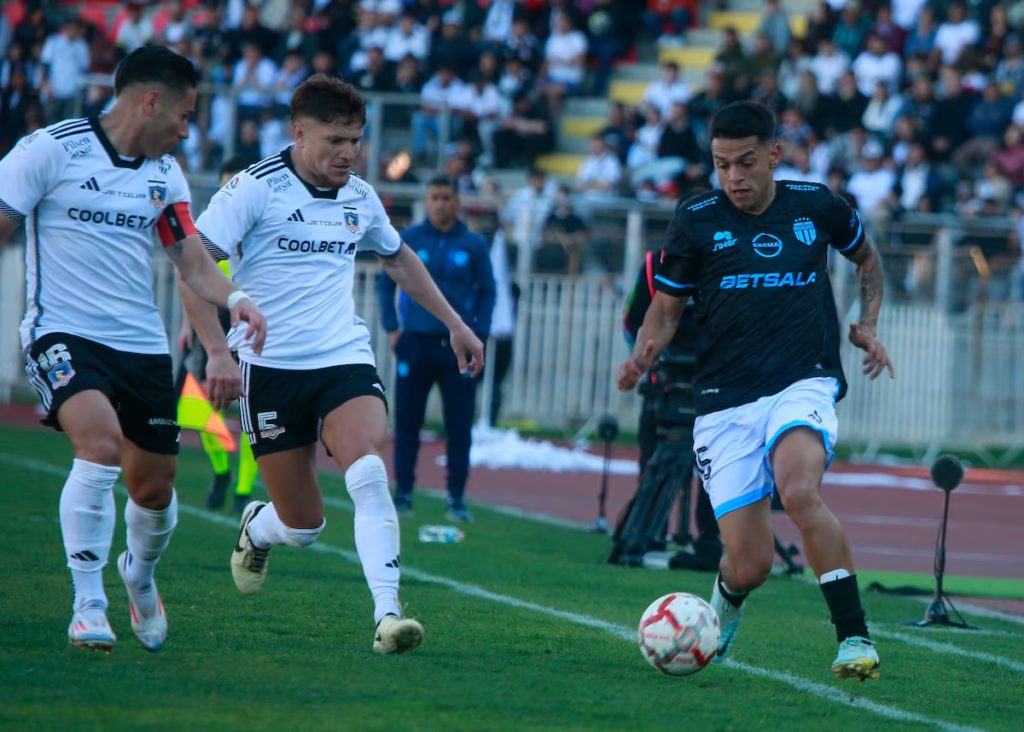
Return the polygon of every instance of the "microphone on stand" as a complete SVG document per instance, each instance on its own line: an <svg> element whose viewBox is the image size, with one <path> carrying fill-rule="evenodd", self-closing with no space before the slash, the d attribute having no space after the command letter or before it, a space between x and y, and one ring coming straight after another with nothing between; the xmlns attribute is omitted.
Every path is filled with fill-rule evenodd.
<svg viewBox="0 0 1024 732"><path fill-rule="evenodd" d="M936 581L936 588L934 596L925 613L925 619L918 621L910 621L903 624L921 627L939 625L968 629L978 629L977 626L968 625L943 591L943 582L945 563L945 545L950 498L951 493L961 484L965 475L965 470L961 460L949 454L938 457L931 467L930 474L932 482L944 492L944 504L937 542L934 569ZM959 620L951 620L946 605L953 610Z"/></svg>

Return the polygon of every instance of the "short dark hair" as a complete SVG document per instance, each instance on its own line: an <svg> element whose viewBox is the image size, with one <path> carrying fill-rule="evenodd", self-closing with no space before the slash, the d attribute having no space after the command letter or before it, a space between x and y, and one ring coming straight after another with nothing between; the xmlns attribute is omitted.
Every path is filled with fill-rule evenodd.
<svg viewBox="0 0 1024 732"><path fill-rule="evenodd" d="M437 187L448 187L453 189L453 191L457 192L457 187L455 182L451 176L444 174L439 174L432 177L429 181L428 188Z"/></svg>
<svg viewBox="0 0 1024 732"><path fill-rule="evenodd" d="M290 106L292 122L304 117L310 117L326 124L342 123L347 124L358 123L366 125L366 101L356 87L332 75L318 73L311 76L298 86L293 95Z"/></svg>
<svg viewBox="0 0 1024 732"><path fill-rule="evenodd" d="M774 141L777 124L775 114L767 108L752 101L742 101L729 104L721 108L715 115L712 121L710 131L710 139L723 139L738 140L754 136L760 143L768 145Z"/></svg>
<svg viewBox="0 0 1024 732"><path fill-rule="evenodd" d="M227 174L234 174L246 169L258 161L250 156L241 154L237 154L223 162L219 170L219 175L223 176Z"/></svg>
<svg viewBox="0 0 1024 732"><path fill-rule="evenodd" d="M120 95L123 90L129 86L140 84L159 84L173 91L182 93L195 88L198 81L197 71L189 59L163 46L145 45L130 53L118 66L115 75L115 95Z"/></svg>

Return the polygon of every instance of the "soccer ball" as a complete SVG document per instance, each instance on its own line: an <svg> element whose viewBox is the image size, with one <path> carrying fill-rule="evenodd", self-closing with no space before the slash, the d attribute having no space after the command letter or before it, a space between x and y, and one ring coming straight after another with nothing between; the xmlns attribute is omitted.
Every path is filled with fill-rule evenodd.
<svg viewBox="0 0 1024 732"><path fill-rule="evenodd" d="M654 667L668 675L681 676L694 674L706 666L716 654L721 640L721 627L716 613L708 603L695 595L684 593L672 593L659 598L646 609L640 621L638 631L638 643L644 658Z"/></svg>

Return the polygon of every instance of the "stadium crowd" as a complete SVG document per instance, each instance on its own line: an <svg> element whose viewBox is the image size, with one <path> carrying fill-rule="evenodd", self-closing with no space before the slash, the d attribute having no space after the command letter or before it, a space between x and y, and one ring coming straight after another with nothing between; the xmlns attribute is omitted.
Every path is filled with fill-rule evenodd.
<svg viewBox="0 0 1024 732"><path fill-rule="evenodd" d="M390 146L369 140L387 180L416 181L415 169L441 161L463 191L492 190L491 169L532 168L538 156L557 149L560 113L568 96L607 97L614 66L636 59L638 45L681 46L711 6L691 0L647 0L640 14L632 0L166 0L146 4L6 2L0 25L0 152L32 129L72 115L80 73L110 74L121 56L144 43L163 43L188 56L219 93L204 95L181 159L187 170L211 170L220 164L229 135L235 151L254 159L272 154L290 142L283 116L292 90L313 71L339 74L368 93L401 92L420 95L420 106L388 106L385 119ZM675 64L665 63L636 106L613 102L603 129L589 140L589 154L572 181L555 182L538 173L510 199L512 207L528 204L558 226L565 242L579 237L594 212L615 197L670 202L718 184L710 163L707 124L719 106L738 99L755 98L778 113L784 179L825 182L852 199L878 233L906 212L952 212L964 217L1017 215L1024 206L1024 1L970 0L823 0L815 7L802 37L793 37L790 20L777 0L767 0L761 25L749 39L729 28L700 88L690 88ZM109 86L87 85L83 110L94 114L110 102ZM438 158L438 139L451 140ZM445 136L439 128L446 118L452 125Z"/></svg>

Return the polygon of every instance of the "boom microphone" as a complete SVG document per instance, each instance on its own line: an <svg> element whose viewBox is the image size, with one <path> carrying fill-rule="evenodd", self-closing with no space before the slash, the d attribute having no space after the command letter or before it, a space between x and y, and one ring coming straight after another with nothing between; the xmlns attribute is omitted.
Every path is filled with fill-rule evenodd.
<svg viewBox="0 0 1024 732"><path fill-rule="evenodd" d="M938 457L932 465L930 473L933 483L942 490L950 492L959 486L963 479L965 473L963 464L958 458L952 455L947 454Z"/></svg>

